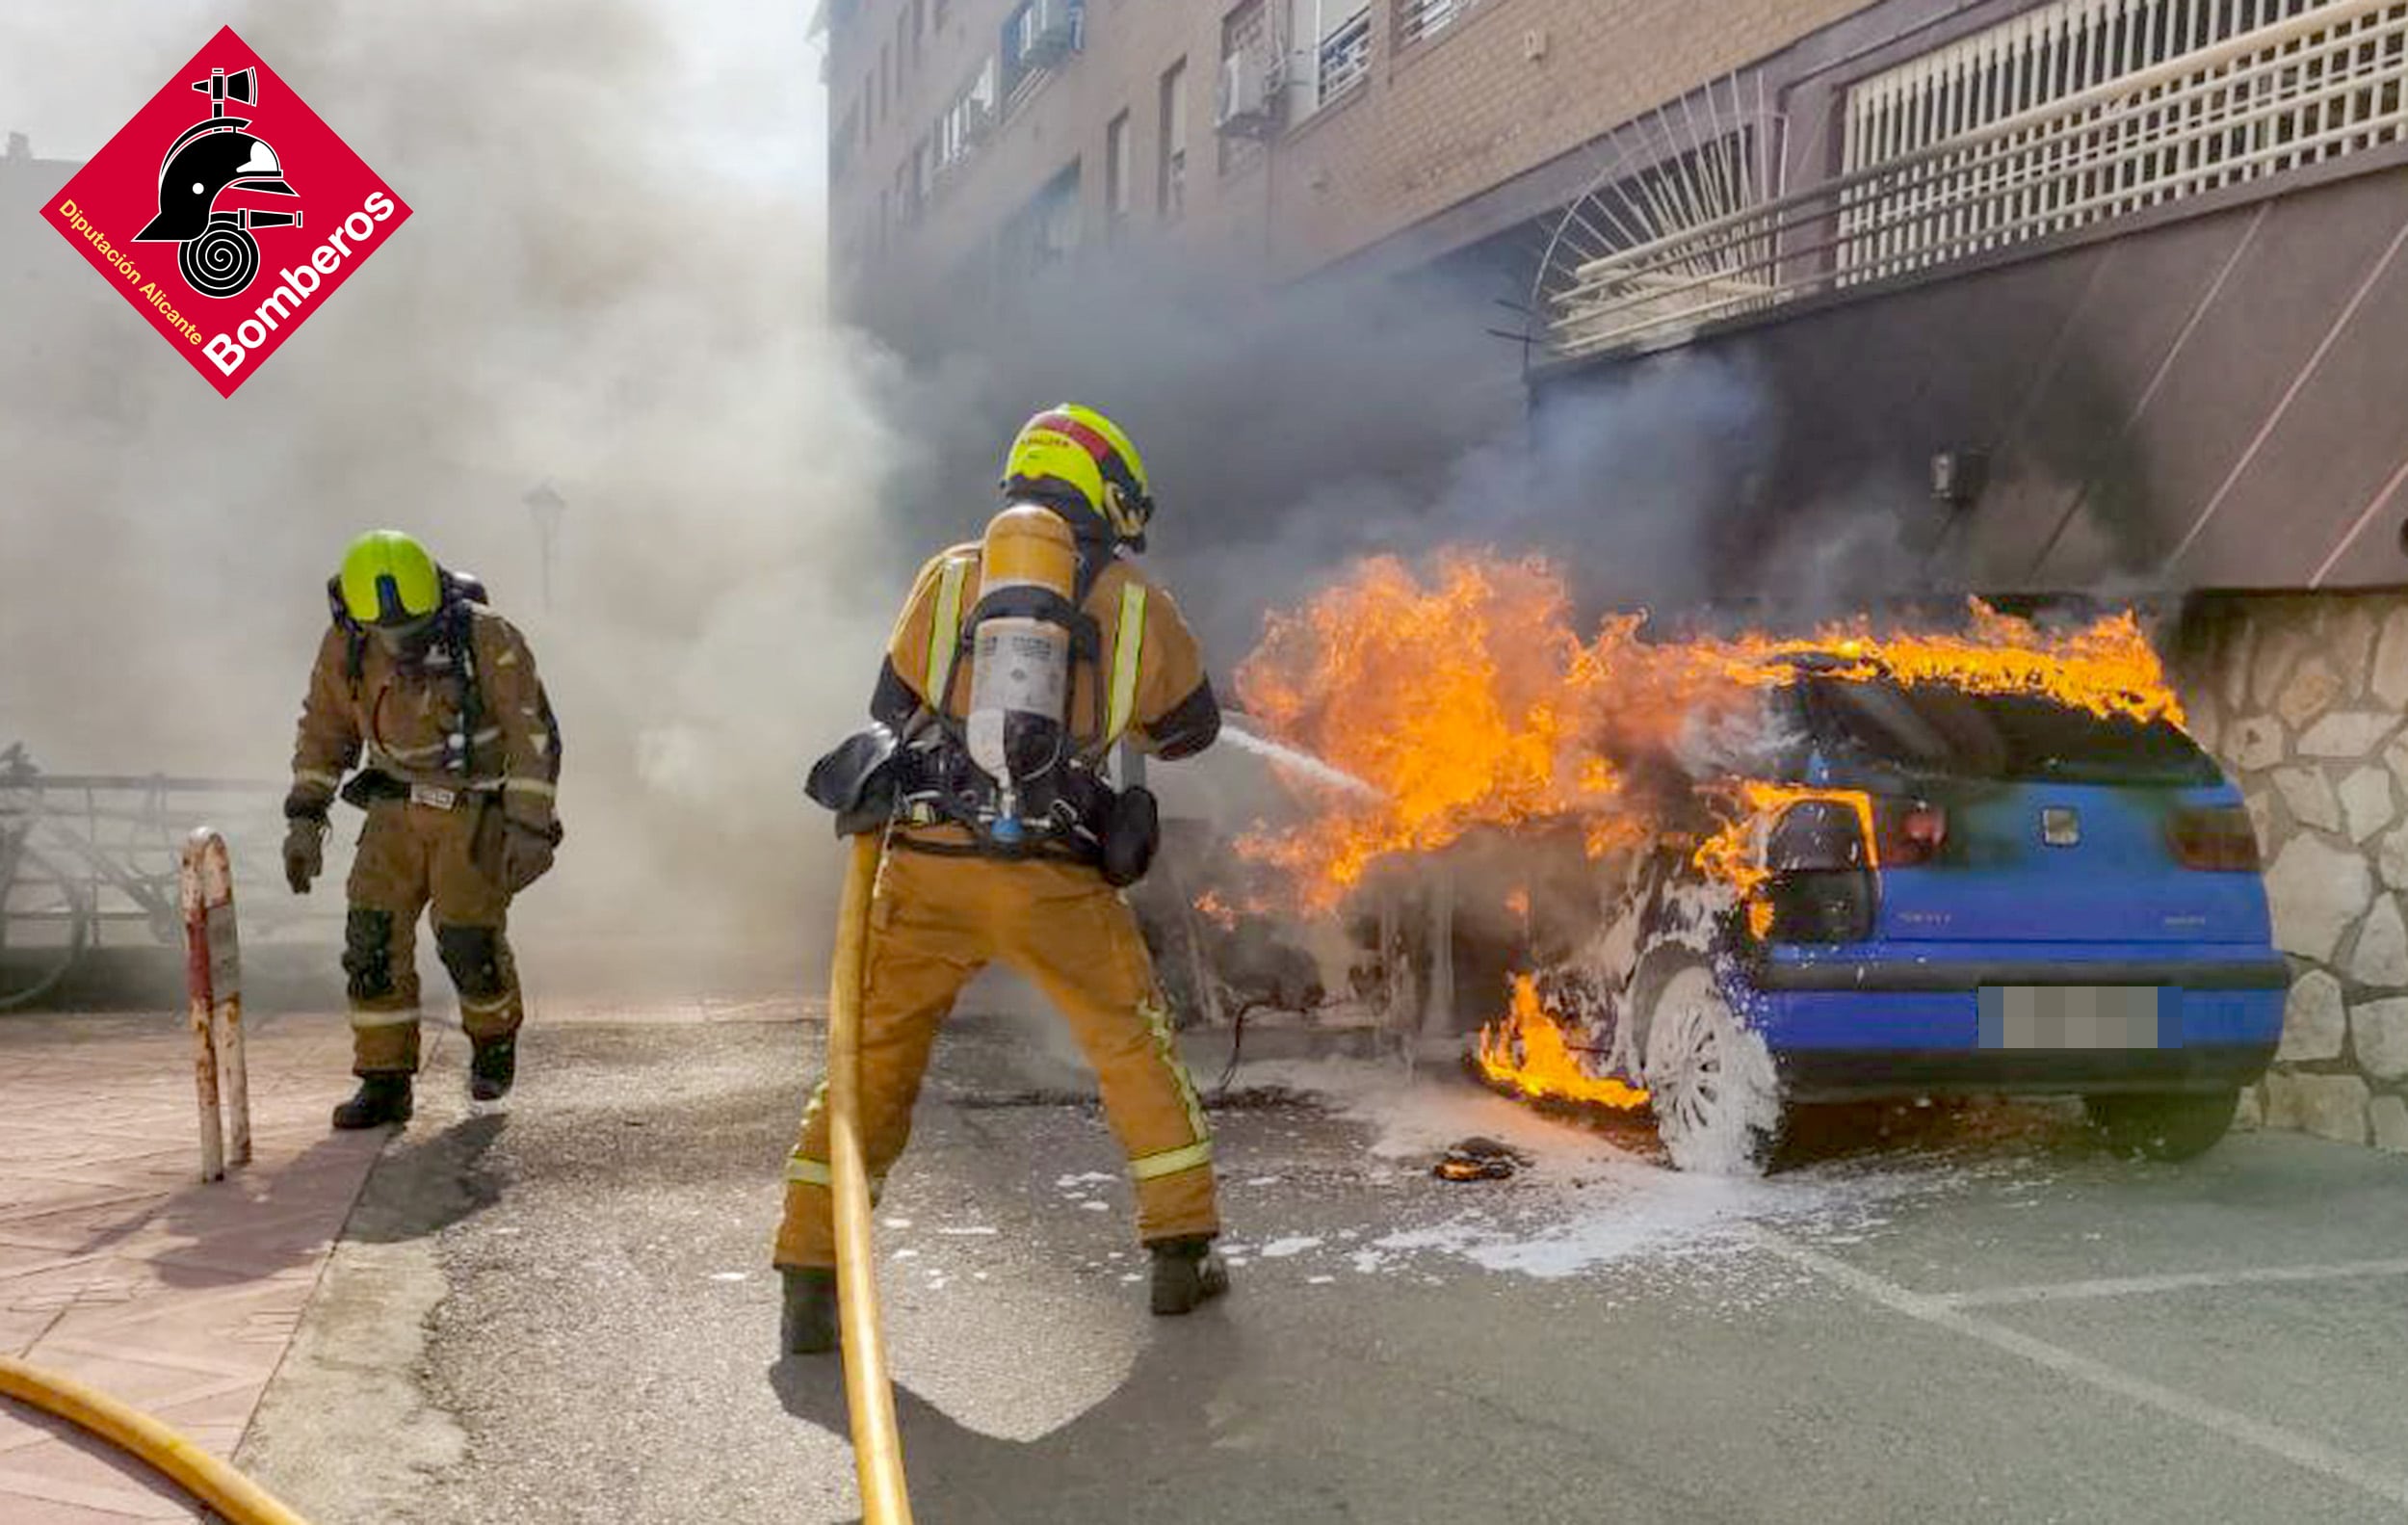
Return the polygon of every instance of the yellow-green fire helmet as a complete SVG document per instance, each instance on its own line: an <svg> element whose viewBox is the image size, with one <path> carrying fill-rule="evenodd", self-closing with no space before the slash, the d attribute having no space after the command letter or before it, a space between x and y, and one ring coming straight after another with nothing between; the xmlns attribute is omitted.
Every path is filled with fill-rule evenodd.
<svg viewBox="0 0 2408 1525"><path fill-rule="evenodd" d="M346 549L337 580L342 605L351 618L362 624L393 626L409 623L434 614L442 604L441 575L432 557L415 538L396 530L376 530L360 536Z"/></svg>
<svg viewBox="0 0 2408 1525"><path fill-rule="evenodd" d="M1077 404L1063 404L1033 416L1011 443L1002 474L1006 492L1041 491L1075 496L1120 541L1141 550L1154 507L1144 464L1130 437L1100 411Z"/></svg>

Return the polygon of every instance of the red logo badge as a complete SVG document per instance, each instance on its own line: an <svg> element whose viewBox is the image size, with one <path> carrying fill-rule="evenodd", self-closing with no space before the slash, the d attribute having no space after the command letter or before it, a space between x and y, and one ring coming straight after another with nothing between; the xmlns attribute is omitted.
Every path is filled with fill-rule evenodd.
<svg viewBox="0 0 2408 1525"><path fill-rule="evenodd" d="M229 395L409 217L409 208L228 28L222 30L65 188L43 214L222 395Z"/></svg>

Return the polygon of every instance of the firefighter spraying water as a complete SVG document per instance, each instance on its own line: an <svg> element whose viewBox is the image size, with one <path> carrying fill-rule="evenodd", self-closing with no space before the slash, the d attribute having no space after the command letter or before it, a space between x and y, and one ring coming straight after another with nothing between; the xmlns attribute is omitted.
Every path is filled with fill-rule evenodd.
<svg viewBox="0 0 2408 1525"><path fill-rule="evenodd" d="M1142 787L1115 787L1107 761L1123 741L1168 760L1199 753L1217 738L1221 717L1194 638L1171 599L1135 567L1153 507L1141 460L1124 433L1096 411L1068 404L1034 416L1009 447L1001 484L1008 503L980 540L944 551L923 568L899 621L871 700L874 724L816 765L809 791L852 837L865 914L848 920L838 974L857 966L859 981L835 990L829 1067L852 1058L857 1000L858 1116L832 1117L856 1076L831 1076L811 1102L786 1173L786 1206L773 1258L786 1276L781 1350L823 1353L837 1344L839 1244L857 1245L867 1231L844 1202L837 1165L855 1127L868 1178L881 1178L905 1146L912 1104L936 1034L959 990L984 963L1000 961L1030 979L1060 1008L1095 1069L1112 1128L1130 1159L1156 1314L1185 1314L1226 1288L1226 1273L1210 1247L1219 1229L1210 1132L1132 910L1117 891L1145 875L1160 836L1155 802Z"/></svg>

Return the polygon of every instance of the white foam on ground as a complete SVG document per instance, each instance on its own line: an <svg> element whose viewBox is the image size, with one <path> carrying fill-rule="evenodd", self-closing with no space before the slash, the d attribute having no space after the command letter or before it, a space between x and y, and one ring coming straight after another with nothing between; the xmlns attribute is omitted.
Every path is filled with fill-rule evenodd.
<svg viewBox="0 0 2408 1525"><path fill-rule="evenodd" d="M1753 1226L1777 1225L1794 1232L1864 1235L1885 1223L1887 1210L1903 1198L1935 1195L1996 1172L1944 1160L1822 1165L1761 1179L1685 1173L1639 1155L1590 1130L1550 1117L1450 1076L1410 1079L1395 1065L1338 1060L1264 1063L1245 1066L1243 1083L1306 1092L1374 1131L1373 1153L1395 1160L1433 1161L1447 1146L1477 1134L1520 1149L1531 1163L1511 1180L1455 1185L1433 1182L1398 1215L1420 1221L1366 1229L1359 1243L1342 1242L1332 1251L1358 1275L1420 1274L1432 1256L1465 1262L1490 1272L1560 1279L1624 1261L1699 1255L1733 1261L1742 1259ZM1322 1242L1298 1235L1269 1240L1260 1254L1302 1255ZM1791 1276L1789 1269L1767 1265L1767 1275Z"/></svg>

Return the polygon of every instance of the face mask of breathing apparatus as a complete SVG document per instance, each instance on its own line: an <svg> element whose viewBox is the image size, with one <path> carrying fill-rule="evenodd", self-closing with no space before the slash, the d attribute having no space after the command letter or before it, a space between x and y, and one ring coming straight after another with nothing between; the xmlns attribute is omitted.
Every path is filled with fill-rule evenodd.
<svg viewBox="0 0 2408 1525"><path fill-rule="evenodd" d="M998 786L999 795L992 833L998 842L1020 842L1033 827L1047 830L1061 798L1071 749L1067 723L1075 628L1081 617L1074 599L1079 555L1071 528L1058 513L1027 503L1007 509L988 524L982 550L982 595L971 618L972 685L963 741L973 763Z"/></svg>

